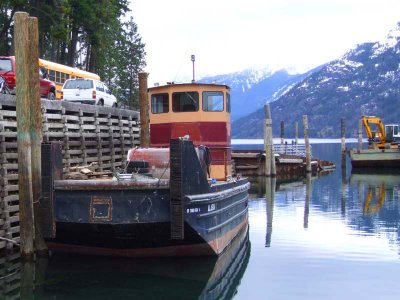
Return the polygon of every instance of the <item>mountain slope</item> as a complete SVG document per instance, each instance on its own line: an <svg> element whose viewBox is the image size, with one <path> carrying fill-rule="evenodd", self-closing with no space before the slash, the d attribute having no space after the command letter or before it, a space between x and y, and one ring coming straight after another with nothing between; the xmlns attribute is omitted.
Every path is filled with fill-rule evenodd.
<svg viewBox="0 0 400 300"><path fill-rule="evenodd" d="M231 99L232 103L231 108L231 118L234 120L253 112L262 107L266 101L268 102L276 100L282 93L301 80L305 78L309 74L290 74L285 70L281 70L274 72L266 68L258 70L250 69L240 72L229 74L203 78L198 82L203 82L221 84L225 84L231 87Z"/></svg>
<svg viewBox="0 0 400 300"><path fill-rule="evenodd" d="M283 95L276 101L271 104L271 112L273 120L273 130L275 137L280 135L280 121L285 121L285 137L294 137L294 122L298 121L300 134L302 131L302 115L308 115L310 136L318 138L335 138L340 137L340 118L345 118L347 137L357 137L358 121L362 115L375 115L383 118L385 123L400 123L400 24L388 34L386 41L382 42L362 44L346 53L343 57L331 62L298 83L289 91ZM248 116L233 122L233 138L261 138L263 134L263 126L264 112L262 108Z"/></svg>

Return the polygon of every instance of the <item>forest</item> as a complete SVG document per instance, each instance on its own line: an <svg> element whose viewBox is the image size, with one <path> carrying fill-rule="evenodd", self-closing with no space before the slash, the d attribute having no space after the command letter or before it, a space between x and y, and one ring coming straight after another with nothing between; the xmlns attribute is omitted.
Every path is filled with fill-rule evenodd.
<svg viewBox="0 0 400 300"><path fill-rule="evenodd" d="M145 46L138 32L138 28L132 17L129 17L129 0L0 0L0 56L14 55L13 34L13 18L16 11L25 11L31 16L37 17L39 22L39 56L44 59L96 73L110 86L120 103L134 109L138 108L138 73L145 67Z"/></svg>

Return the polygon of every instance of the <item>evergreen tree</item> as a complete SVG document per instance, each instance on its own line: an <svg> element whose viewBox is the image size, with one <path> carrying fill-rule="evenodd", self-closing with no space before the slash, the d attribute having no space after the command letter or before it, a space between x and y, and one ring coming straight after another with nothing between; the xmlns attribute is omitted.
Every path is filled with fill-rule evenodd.
<svg viewBox="0 0 400 300"><path fill-rule="evenodd" d="M123 104L131 106L137 101L138 73L145 65L145 55L144 46L137 31L137 26L131 17L127 22L120 21L128 11L128 0L1 0L0 5L0 55L13 55L12 41L13 23L13 16L16 11L25 11L31 15L39 18L39 46L40 56L45 59L90 71L96 73L114 89L117 97L122 99Z"/></svg>

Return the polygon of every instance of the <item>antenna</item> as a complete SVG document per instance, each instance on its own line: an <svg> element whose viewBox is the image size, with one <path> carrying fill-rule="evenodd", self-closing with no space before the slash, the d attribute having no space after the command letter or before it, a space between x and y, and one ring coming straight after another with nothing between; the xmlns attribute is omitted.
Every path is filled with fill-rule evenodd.
<svg viewBox="0 0 400 300"><path fill-rule="evenodd" d="M193 72L193 76L192 83L195 83L195 55L191 55L192 67Z"/></svg>

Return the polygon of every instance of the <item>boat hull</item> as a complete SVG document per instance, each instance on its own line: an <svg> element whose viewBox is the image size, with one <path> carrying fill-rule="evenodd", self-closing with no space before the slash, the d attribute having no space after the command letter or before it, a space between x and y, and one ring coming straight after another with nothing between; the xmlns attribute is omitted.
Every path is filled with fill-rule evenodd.
<svg viewBox="0 0 400 300"><path fill-rule="evenodd" d="M73 240L65 241L58 239L48 241L48 246L50 250L57 252L68 253L80 255L113 256L111 257L177 257L200 256L212 256L221 254L224 250L240 232L247 230L248 226L247 216L241 223L225 235L213 240L207 242L204 240L199 240L196 242L188 242L188 244L174 245L153 245L153 247L136 245L137 246L128 246L125 248L117 248L112 245L101 247L93 245L80 244ZM112 238L110 242L114 241Z"/></svg>
<svg viewBox="0 0 400 300"><path fill-rule="evenodd" d="M400 167L400 149L370 149L356 150L354 149L349 151L352 166L358 168L396 168Z"/></svg>
<svg viewBox="0 0 400 300"><path fill-rule="evenodd" d="M209 182L199 160L192 142L180 139L171 141L170 154L170 166L171 172L169 180L159 179L138 174L121 174L114 180L53 180L52 168L42 167L46 174L42 183L44 188L43 207L49 207L51 212L42 227L50 250L63 251L91 255L107 255L128 257L143 256L192 256L219 255L248 223L248 190L250 185L247 179L231 179L227 181Z"/></svg>
<svg viewBox="0 0 400 300"><path fill-rule="evenodd" d="M128 257L194 256L218 255L228 246L231 241L248 223L248 216L247 211L249 183L244 179L238 182L221 184L213 192L195 195L187 195L184 199L185 203L184 222L184 239L171 239L171 231L169 193L169 189L144 189L138 190L133 187L129 189L122 189L116 185L106 189L100 185L88 189L87 181L81 183L86 185L84 191L75 183L73 187L68 187L68 182L56 182L55 199L56 238L47 239L49 250L80 254Z"/></svg>

